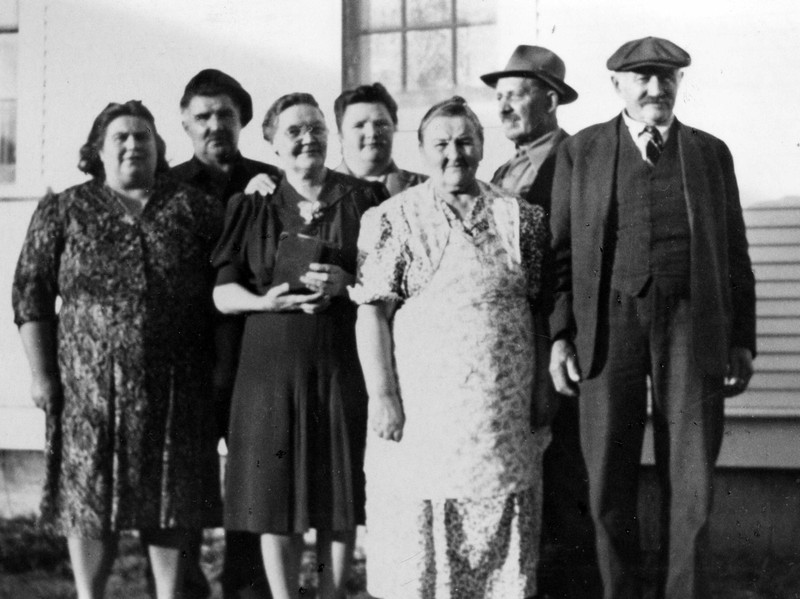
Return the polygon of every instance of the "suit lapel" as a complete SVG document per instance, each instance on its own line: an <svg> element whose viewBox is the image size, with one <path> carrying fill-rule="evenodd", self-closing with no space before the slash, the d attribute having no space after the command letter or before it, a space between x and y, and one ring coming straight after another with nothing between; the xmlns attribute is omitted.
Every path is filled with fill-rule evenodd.
<svg viewBox="0 0 800 599"><path fill-rule="evenodd" d="M608 221L608 216L613 196L619 140L619 125L621 117L617 117L603 125L594 138L586 147L586 155L587 167L584 171L587 177L584 183L587 198L591 198L585 207L587 214L587 223L602 223L602 233L596 238L600 243L604 239Z"/></svg>

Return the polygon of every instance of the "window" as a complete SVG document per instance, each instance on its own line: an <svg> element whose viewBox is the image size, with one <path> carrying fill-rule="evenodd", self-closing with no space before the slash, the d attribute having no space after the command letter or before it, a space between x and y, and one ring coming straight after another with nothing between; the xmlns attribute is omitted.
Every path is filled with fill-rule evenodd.
<svg viewBox="0 0 800 599"><path fill-rule="evenodd" d="M18 40L18 9L17 0L0 0L0 184L15 182L16 152L17 90Z"/></svg>
<svg viewBox="0 0 800 599"><path fill-rule="evenodd" d="M392 91L414 93L483 86L478 75L491 71L494 66L494 50L496 43L496 0L343 0L344 31L343 84L348 88L364 83L379 81Z"/></svg>

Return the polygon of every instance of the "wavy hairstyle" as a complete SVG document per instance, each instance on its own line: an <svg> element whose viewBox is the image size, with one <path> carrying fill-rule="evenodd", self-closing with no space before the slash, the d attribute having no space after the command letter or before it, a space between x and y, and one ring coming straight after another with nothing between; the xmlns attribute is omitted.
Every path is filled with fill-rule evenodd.
<svg viewBox="0 0 800 599"><path fill-rule="evenodd" d="M266 113L262 123L262 133L265 140L271 143L274 139L279 115L284 111L293 106L300 105L309 105L321 110L314 96L308 93L299 92L282 95L270 106Z"/></svg>
<svg viewBox="0 0 800 599"><path fill-rule="evenodd" d="M105 180L104 166L98 154L103 145L108 126L117 118L125 116L141 118L149 122L155 137L157 153L156 174L169 172L169 166L165 159L166 147L165 143L157 132L153 115L139 100L130 100L124 103L110 102L95 119L86 141L80 149L78 168L100 182Z"/></svg>

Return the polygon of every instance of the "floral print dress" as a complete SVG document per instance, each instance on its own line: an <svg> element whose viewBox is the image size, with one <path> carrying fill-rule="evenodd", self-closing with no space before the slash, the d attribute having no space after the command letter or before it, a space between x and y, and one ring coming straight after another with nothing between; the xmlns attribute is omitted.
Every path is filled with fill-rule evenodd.
<svg viewBox="0 0 800 599"><path fill-rule="evenodd" d="M168 178L161 178L140 215L130 214L113 191L94 180L43 199L35 210L18 263L13 284L13 303L17 325L38 320L57 323L57 355L63 391L63 408L48 420L47 478L42 504L42 520L64 535L97 538L124 529L218 526L221 516L218 461L209 394L213 361L210 254L223 222L218 202ZM62 302L56 314L56 298Z"/></svg>
<svg viewBox="0 0 800 599"><path fill-rule="evenodd" d="M383 598L526 597L534 594L541 495L541 459L550 437L547 429L531 432L530 415L534 377L532 300L538 292L540 266L548 234L541 210L484 183L470 216L462 221L426 184L407 191L366 214L362 223L360 277L351 295L357 302L400 301L392 324L397 379L406 420L402 440L398 444L369 435L365 461L367 483L368 581L371 592Z"/></svg>

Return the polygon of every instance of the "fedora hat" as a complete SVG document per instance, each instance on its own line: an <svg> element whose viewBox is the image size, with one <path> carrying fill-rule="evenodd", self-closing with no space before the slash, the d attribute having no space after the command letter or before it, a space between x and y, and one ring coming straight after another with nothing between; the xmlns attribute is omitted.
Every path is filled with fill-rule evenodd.
<svg viewBox="0 0 800 599"><path fill-rule="evenodd" d="M495 87L498 79L505 77L530 77L538 79L544 82L559 94L561 104L566 104L572 102L578 98L578 93L564 82L565 72L565 65L562 59L553 52L543 47L524 45L519 45L512 54L504 70L490 73L481 76L481 80L491 87Z"/></svg>

